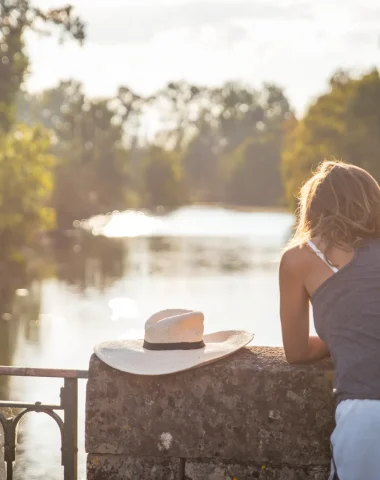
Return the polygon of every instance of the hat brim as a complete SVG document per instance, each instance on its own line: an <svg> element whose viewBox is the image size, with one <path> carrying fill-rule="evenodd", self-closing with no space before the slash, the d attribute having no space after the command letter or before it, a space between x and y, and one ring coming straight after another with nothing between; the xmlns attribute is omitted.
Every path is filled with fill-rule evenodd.
<svg viewBox="0 0 380 480"><path fill-rule="evenodd" d="M187 370L216 361L233 353L248 344L253 338L253 334L243 331L223 331L205 335L203 338L205 345L203 348L194 350L168 350L160 351L143 349L143 340L125 340L107 341L95 346L94 351L98 358L111 367L124 372L139 375L164 375Z"/></svg>

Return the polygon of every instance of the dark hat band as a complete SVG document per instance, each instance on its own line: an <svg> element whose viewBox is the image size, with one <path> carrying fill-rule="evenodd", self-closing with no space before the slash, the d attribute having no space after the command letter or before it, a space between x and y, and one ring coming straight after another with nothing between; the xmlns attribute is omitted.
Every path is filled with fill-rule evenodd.
<svg viewBox="0 0 380 480"><path fill-rule="evenodd" d="M145 340L144 339L143 347L144 349L157 351L180 350L191 350L200 349L205 347L203 340L196 342L190 342L168 343L151 343Z"/></svg>

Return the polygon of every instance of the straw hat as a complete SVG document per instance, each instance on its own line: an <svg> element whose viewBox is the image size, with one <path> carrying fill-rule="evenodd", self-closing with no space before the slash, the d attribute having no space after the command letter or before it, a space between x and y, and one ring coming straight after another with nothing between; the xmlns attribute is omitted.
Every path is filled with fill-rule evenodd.
<svg viewBox="0 0 380 480"><path fill-rule="evenodd" d="M107 341L97 345L94 349L95 353L104 363L116 369L138 375L163 375L186 370L212 362L231 354L252 341L253 335L244 331L224 331L203 335L204 327L204 315L200 312L178 309L171 309L158 312L150 317L145 324L145 340L127 340Z"/></svg>

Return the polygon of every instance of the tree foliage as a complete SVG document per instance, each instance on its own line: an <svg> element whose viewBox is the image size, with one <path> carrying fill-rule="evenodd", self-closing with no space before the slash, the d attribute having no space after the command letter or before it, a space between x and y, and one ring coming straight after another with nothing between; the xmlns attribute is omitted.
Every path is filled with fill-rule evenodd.
<svg viewBox="0 0 380 480"><path fill-rule="evenodd" d="M163 128L159 136L160 141L181 153L184 174L191 201L216 202L228 201L232 203L251 205L260 197L259 205L275 205L281 202L282 196L279 149L282 143L283 133L282 124L292 117L291 107L282 90L274 85L267 84L259 91L237 82L227 82L222 87L214 88L199 87L182 82L170 84L159 92L152 103L159 102ZM271 177L272 188L265 190L260 182L244 188L244 196L239 186L245 174L250 174L252 161L262 165L261 171ZM259 145L272 144L265 149L256 150L256 159L252 160L249 155L242 155L244 146L255 142ZM246 153L253 151L249 149Z"/></svg>
<svg viewBox="0 0 380 480"><path fill-rule="evenodd" d="M178 154L174 151L168 151L158 146L151 146L142 158L142 178L141 178L144 195L145 195L144 202L148 207L161 206L172 208L182 204L187 201L187 196L183 180L180 160Z"/></svg>
<svg viewBox="0 0 380 480"><path fill-rule="evenodd" d="M241 131L246 131L245 136L228 149L224 158L225 198L229 203L244 205L269 206L277 206L283 204L283 193L280 164L284 133L284 127L293 117L290 105L282 90L273 85L265 85L263 90L256 94L255 108L247 109L248 118L238 118L236 129L241 136Z"/></svg>
<svg viewBox="0 0 380 480"><path fill-rule="evenodd" d="M304 181L323 159L332 157L358 165L366 169L380 181L380 76L376 69L359 78L350 77L347 73L340 71L331 78L329 92L319 97L302 119L289 125L283 154L282 163L285 187L290 204L295 206L295 195Z"/></svg>
<svg viewBox="0 0 380 480"><path fill-rule="evenodd" d="M39 127L27 127L23 125L15 125L17 106L17 100L29 63L24 48L24 35L27 30L32 30L47 34L50 26L59 28L61 42L67 35L81 42L84 38L84 26L80 19L73 14L71 5L58 9L44 10L34 7L29 0L0 0L0 271L2 278L7 278L2 270L4 265L19 266L23 263L22 251L30 242L36 232L54 227L54 209L49 206L51 193L53 188L53 173L54 162L51 153L51 134ZM0 284L0 300L8 296L11 281Z"/></svg>
<svg viewBox="0 0 380 480"><path fill-rule="evenodd" d="M0 245L1 257L16 260L22 250L31 240L36 233L54 227L54 210L49 207L49 199L53 187L52 168L55 160L48 152L50 145L50 138L48 133L39 127L30 128L23 125L18 125L7 134L0 137Z"/></svg>
<svg viewBox="0 0 380 480"><path fill-rule="evenodd" d="M112 101L108 99L102 100L91 100L84 95L82 85L73 81L59 83L58 87L47 90L36 96L22 96L19 103L19 117L24 121L32 123L40 123L54 132L55 140L53 151L59 160L54 173L55 183L53 195L53 205L57 212L58 225L63 228L70 228L74 220L127 207L128 201L128 188L130 181L128 169L129 159L129 152L123 144L123 119L116 110L111 108Z"/></svg>
<svg viewBox="0 0 380 480"><path fill-rule="evenodd" d="M282 144L280 136L270 133L256 138L249 138L241 145L232 152L227 158L228 164L226 168L227 172L226 178L225 197L227 202L231 204L243 205L266 206L277 206L283 204L281 175L280 168L279 159L281 155L281 148Z"/></svg>
<svg viewBox="0 0 380 480"><path fill-rule="evenodd" d="M74 15L71 6L57 9L44 10L34 7L29 0L0 0L0 128L8 130L15 119L15 100L28 67L28 59L24 51L24 32L29 29L46 32L44 28L49 25L60 27L60 38L62 42L67 34L82 43L84 36L84 26L80 19Z"/></svg>
<svg viewBox="0 0 380 480"><path fill-rule="evenodd" d="M287 99L278 87L267 85L260 91L235 83L227 83L224 87L210 88L196 86L182 82L169 84L155 94L145 98L122 86L114 97L106 99L90 99L84 94L82 84L70 80L36 95L20 95L18 106L18 118L25 123L40 123L54 132L56 142L53 151L59 160L56 168L53 201L60 227L69 228L74 220L109 211L124 209L132 206L149 207L160 205L171 207L187 202L224 202L247 205L279 205L282 201L282 188L280 170L280 153L283 135L283 125L292 114ZM150 130L149 122L153 115L157 120L152 134L143 134Z"/></svg>

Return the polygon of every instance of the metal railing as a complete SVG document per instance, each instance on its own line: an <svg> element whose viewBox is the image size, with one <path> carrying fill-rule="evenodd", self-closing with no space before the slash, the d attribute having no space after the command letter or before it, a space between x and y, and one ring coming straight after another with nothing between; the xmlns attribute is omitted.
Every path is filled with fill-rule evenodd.
<svg viewBox="0 0 380 480"><path fill-rule="evenodd" d="M19 367L0 366L0 376L14 376L64 378L64 385L61 389L60 394L60 405L45 405L40 402L32 403L27 403L12 401L0 401L0 409L7 408L16 408L22 411L15 416L9 416L0 411L0 422L3 428L4 434L4 460L7 466L7 480L13 480L13 467L16 457L17 433L17 426L21 419L29 412L45 413L55 420L60 430L61 436L61 462L64 472L64 480L77 480L77 457L78 445L77 441L78 419L78 379L84 379L88 378L88 371L80 370L69 370ZM56 413L56 411L63 411L63 418Z"/></svg>

